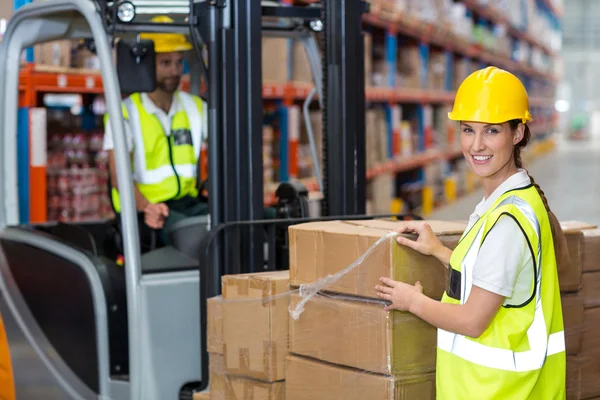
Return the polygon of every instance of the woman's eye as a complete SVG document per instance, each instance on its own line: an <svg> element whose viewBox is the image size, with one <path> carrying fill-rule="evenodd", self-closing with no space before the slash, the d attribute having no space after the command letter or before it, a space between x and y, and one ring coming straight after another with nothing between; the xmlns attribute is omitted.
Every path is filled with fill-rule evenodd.
<svg viewBox="0 0 600 400"><path fill-rule="evenodd" d="M496 134L500 132L498 130L494 128L491 128L487 130L487 133L492 134Z"/></svg>
<svg viewBox="0 0 600 400"><path fill-rule="evenodd" d="M464 128L461 130L465 133L473 133L473 130L470 128Z"/></svg>

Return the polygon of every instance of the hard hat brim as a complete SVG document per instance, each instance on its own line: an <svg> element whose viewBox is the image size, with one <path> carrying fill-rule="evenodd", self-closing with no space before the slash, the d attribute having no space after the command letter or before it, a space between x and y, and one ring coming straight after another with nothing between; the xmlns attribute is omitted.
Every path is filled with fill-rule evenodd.
<svg viewBox="0 0 600 400"><path fill-rule="evenodd" d="M166 46L159 46L155 47L155 53L159 54L164 53L183 52L188 51L193 49L193 48L192 44L188 43L184 44L183 44L175 46L170 45Z"/></svg>

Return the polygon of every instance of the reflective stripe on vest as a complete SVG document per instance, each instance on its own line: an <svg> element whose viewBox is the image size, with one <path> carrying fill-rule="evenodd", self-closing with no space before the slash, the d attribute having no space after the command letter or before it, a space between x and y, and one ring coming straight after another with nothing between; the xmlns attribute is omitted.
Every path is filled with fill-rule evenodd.
<svg viewBox="0 0 600 400"><path fill-rule="evenodd" d="M509 205L515 206L528 222L536 237L537 244L535 262L538 269L535 292L535 310L533 320L527 331L529 349L525 351L516 351L489 346L464 336L438 329L438 347L463 359L482 366L509 371L522 372L540 369L548 356L565 351L565 344L564 331L548 334L542 306L541 281L542 275L541 270L542 260L540 223L532 207L524 200L513 194L500 202L493 211L486 213L485 219L496 210ZM461 304L466 303L472 286L472 265L482 242L481 238L484 233L485 222L481 222L477 233L468 250L461 267Z"/></svg>

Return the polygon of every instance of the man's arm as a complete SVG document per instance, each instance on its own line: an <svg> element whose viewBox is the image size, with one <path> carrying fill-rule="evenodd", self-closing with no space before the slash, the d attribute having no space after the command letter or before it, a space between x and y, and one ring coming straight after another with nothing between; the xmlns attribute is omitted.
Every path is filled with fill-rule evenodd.
<svg viewBox="0 0 600 400"><path fill-rule="evenodd" d="M134 195L136 207L137 211L144 211L150 203L143 195L139 190L137 186L134 181ZM112 186L118 189L118 184L116 170L116 166L113 149L108 151L109 166L111 181Z"/></svg>

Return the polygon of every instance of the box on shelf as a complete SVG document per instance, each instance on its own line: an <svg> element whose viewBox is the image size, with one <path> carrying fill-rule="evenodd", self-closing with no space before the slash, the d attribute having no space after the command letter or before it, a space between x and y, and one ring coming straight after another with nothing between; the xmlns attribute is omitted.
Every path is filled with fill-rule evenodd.
<svg viewBox="0 0 600 400"><path fill-rule="evenodd" d="M398 50L398 72L399 76L396 80L396 86L409 89L420 89L424 88L424 83L422 78L424 74L423 72L428 68L428 65L422 65L420 49L418 46L401 46Z"/></svg>
<svg viewBox="0 0 600 400"><path fill-rule="evenodd" d="M262 75L264 83L284 84L288 82L288 51L289 39L276 37L262 37Z"/></svg>
<svg viewBox="0 0 600 400"><path fill-rule="evenodd" d="M437 332L434 327L409 313L396 311L390 312L383 312L384 302L377 300L368 300L342 295L318 294L304 305L304 310L297 320L290 318L290 353L309 357L334 364L350 367L369 372L390 375L426 373L435 370ZM303 299L298 295L293 293L289 308L293 309Z"/></svg>
<svg viewBox="0 0 600 400"><path fill-rule="evenodd" d="M397 228L399 222L380 220L369 221L344 221L314 222L295 225L289 228L290 254L290 284L294 286L312 283L331 274L336 274L351 264L380 239ZM326 289L330 291L364 297L376 298L374 287L378 284L380 276L387 276L397 280L411 283L421 281L426 295L440 299L444 291L446 280L446 268L436 259L430 256L425 256L411 249L397 244L395 240L389 239L380 244L378 248L357 267L346 274ZM454 248L467 224L438 221L428 221L434 231L446 246Z"/></svg>
<svg viewBox="0 0 600 400"><path fill-rule="evenodd" d="M288 316L289 296L273 299L272 297L287 292L289 280L289 271L278 271L251 274L227 275L222 277L223 346L226 370L229 374L253 378L270 382L285 380L284 362L288 351Z"/></svg>
<svg viewBox="0 0 600 400"><path fill-rule="evenodd" d="M334 365L296 356L289 356L286 361L287 378L285 384L285 400L341 399L348 400L379 399L392 400L410 400L414 399L427 400L432 400L436 399L435 380L435 373L430 373L419 375L397 377L374 374L344 367Z"/></svg>
<svg viewBox="0 0 600 400"><path fill-rule="evenodd" d="M372 203L372 214L389 214L390 212L391 204L394 197L395 179L395 175L391 173L387 173L383 174L379 174L368 181L367 186L367 197Z"/></svg>
<svg viewBox="0 0 600 400"><path fill-rule="evenodd" d="M434 51L430 51L429 58L428 85L428 89L433 90L438 90L440 91L445 90L446 64L446 54L443 52Z"/></svg>
<svg viewBox="0 0 600 400"><path fill-rule="evenodd" d="M74 42L70 40L57 40L39 44L34 46L34 59L36 64L63 67L68 68L72 66L72 54Z"/></svg>

